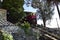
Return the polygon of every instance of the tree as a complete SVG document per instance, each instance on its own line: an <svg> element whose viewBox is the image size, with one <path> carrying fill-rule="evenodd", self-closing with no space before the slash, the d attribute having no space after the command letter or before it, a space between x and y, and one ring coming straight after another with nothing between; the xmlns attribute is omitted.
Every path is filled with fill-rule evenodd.
<svg viewBox="0 0 60 40"><path fill-rule="evenodd" d="M13 21L19 21L19 19L21 19L24 15L23 9L24 10L23 8L24 0L3 0L2 4L2 8L7 10L8 11L10 16L9 15L10 18L9 19Z"/></svg>
<svg viewBox="0 0 60 40"><path fill-rule="evenodd" d="M49 5L52 1L54 6L54 3L56 5L59 17L60 17L60 13L58 5L60 2L60 0L47 0L47 1Z"/></svg>
<svg viewBox="0 0 60 40"><path fill-rule="evenodd" d="M39 14L39 18L43 20L44 27L46 27L46 21L52 18L53 12L53 8L51 8L51 7L46 1L34 0L32 2L32 7L37 8L38 8L37 14L38 12Z"/></svg>

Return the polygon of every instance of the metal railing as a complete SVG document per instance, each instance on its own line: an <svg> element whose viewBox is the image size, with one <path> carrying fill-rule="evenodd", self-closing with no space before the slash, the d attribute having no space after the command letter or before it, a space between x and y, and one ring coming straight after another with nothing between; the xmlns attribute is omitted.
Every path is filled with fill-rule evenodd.
<svg viewBox="0 0 60 40"><path fill-rule="evenodd" d="M36 27L36 29L37 29L41 32L43 33L41 34L51 39L56 40L60 40L60 36L56 35L53 33L51 33L44 29Z"/></svg>

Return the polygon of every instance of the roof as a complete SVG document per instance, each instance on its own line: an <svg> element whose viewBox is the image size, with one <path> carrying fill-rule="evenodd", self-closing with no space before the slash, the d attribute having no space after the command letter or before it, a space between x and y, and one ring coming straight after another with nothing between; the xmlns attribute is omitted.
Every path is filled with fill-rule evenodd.
<svg viewBox="0 0 60 40"><path fill-rule="evenodd" d="M36 12L34 12L24 11L26 13L35 13L36 15Z"/></svg>

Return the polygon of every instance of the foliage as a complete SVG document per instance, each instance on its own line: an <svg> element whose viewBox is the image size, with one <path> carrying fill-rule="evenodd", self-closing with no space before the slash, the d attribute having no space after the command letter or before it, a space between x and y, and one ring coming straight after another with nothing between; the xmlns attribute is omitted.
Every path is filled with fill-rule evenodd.
<svg viewBox="0 0 60 40"><path fill-rule="evenodd" d="M24 22L24 24L21 24L21 28L24 29L25 33L28 34L29 33L30 25L28 22Z"/></svg>
<svg viewBox="0 0 60 40"><path fill-rule="evenodd" d="M41 13L39 15L40 17L38 18L42 19L45 18L45 20L48 20L52 18L53 12L53 11L55 9L51 8L46 2L43 6L41 2L41 9L40 7L38 11L37 9L37 13ZM46 6L45 7L45 5L46 5Z"/></svg>
<svg viewBox="0 0 60 40"><path fill-rule="evenodd" d="M47 2L52 3L50 2L56 3L56 1L58 5L60 2L60 0L47 0Z"/></svg>
<svg viewBox="0 0 60 40"><path fill-rule="evenodd" d="M60 18L60 15L59 6L58 6L60 2L60 0L47 0L48 5L49 4L54 6L55 5L57 9L59 16ZM51 4L51 3L52 3L53 4Z"/></svg>
<svg viewBox="0 0 60 40"><path fill-rule="evenodd" d="M8 33L3 31L4 32L0 32L0 34L1 40L13 40L13 36L12 35Z"/></svg>
<svg viewBox="0 0 60 40"><path fill-rule="evenodd" d="M23 8L24 0L3 0L2 5L3 3L3 8L8 10L11 11L11 10L14 11L18 12L18 13L24 10L21 8Z"/></svg>
<svg viewBox="0 0 60 40"><path fill-rule="evenodd" d="M3 0L2 4L2 8L6 9L7 11L7 13L8 11L10 16L8 16L15 20L19 21L19 18L20 20L23 16L24 18L24 12L23 11L24 9L23 8L24 0Z"/></svg>
<svg viewBox="0 0 60 40"><path fill-rule="evenodd" d="M53 12L54 9L45 1L41 0L43 1L37 0L33 0L32 3L32 7L37 8L38 8L37 12L39 15L39 19L42 19L43 21L44 27L46 27L46 21L52 18Z"/></svg>

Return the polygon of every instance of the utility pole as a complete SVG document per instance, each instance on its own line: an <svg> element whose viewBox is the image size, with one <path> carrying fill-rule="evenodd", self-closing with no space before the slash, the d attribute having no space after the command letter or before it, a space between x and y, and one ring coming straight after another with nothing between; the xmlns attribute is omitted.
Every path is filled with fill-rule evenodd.
<svg viewBox="0 0 60 40"><path fill-rule="evenodd" d="M58 25L58 31L59 29L59 25L56 17L57 27Z"/></svg>

